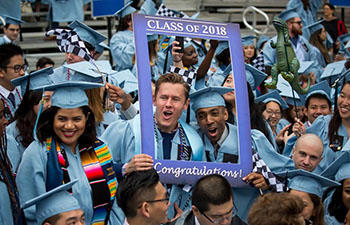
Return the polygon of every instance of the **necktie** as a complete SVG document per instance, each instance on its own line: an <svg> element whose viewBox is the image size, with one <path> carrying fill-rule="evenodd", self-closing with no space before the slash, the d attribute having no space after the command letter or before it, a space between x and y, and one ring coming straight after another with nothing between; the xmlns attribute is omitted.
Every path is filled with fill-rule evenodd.
<svg viewBox="0 0 350 225"><path fill-rule="evenodd" d="M16 106L15 103L15 97L13 93L10 93L8 96L8 98L11 102L14 108Z"/></svg>
<svg viewBox="0 0 350 225"><path fill-rule="evenodd" d="M214 158L217 159L217 157L220 146L218 143L215 143L214 146Z"/></svg>

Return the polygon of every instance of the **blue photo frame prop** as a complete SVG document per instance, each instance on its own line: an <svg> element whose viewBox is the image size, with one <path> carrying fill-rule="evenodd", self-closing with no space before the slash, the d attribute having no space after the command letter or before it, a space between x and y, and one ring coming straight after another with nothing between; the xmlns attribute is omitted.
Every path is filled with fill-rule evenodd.
<svg viewBox="0 0 350 225"><path fill-rule="evenodd" d="M235 90L237 114L239 151L240 164L172 160L154 160L154 167L160 176L162 182L170 184L194 184L201 176L212 174L219 174L224 176L230 182L231 186L240 187L248 185L241 179L252 171L252 155L251 142L250 121L245 69L239 25L230 23L223 23L177 18L142 15L143 14L133 14L133 23L136 57L138 76L141 129L141 152L155 157L154 146L154 135L153 112L152 102L151 79L151 73L148 58L147 37L147 33L151 33L165 35L177 35L186 37L221 40L228 41L230 47L230 51L235 85Z"/></svg>

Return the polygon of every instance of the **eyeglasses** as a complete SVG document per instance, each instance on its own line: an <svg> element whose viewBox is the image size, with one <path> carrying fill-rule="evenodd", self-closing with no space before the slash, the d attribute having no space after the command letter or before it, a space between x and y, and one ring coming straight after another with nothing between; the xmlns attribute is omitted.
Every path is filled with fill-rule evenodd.
<svg viewBox="0 0 350 225"><path fill-rule="evenodd" d="M274 115L277 117L279 117L283 114L282 113L278 111L267 110L265 111L269 116Z"/></svg>
<svg viewBox="0 0 350 225"><path fill-rule="evenodd" d="M228 220L232 218L236 215L234 209L237 210L235 205L234 204L234 208L231 209L229 213L226 213L230 215L223 215L218 218L212 219L208 216L201 210L199 210L202 215L212 223L215 224L220 224L226 219Z"/></svg>
<svg viewBox="0 0 350 225"><path fill-rule="evenodd" d="M166 206L169 202L169 195L170 194L166 193L166 198L161 199L151 200L143 201L149 203L161 202L165 202ZM142 203L137 207L140 208L141 208L142 204Z"/></svg>
<svg viewBox="0 0 350 225"><path fill-rule="evenodd" d="M18 65L7 67L4 68L9 68L13 69L15 73L19 73L21 71L19 70L27 71L28 67L28 65L24 64L25 65L20 66L22 65Z"/></svg>
<svg viewBox="0 0 350 225"><path fill-rule="evenodd" d="M9 28L8 30L12 32L16 32L14 31L18 32L21 30L19 29Z"/></svg>
<svg viewBox="0 0 350 225"><path fill-rule="evenodd" d="M302 21L299 21L295 22L290 22L293 23L297 23L299 25L303 24L302 23Z"/></svg>

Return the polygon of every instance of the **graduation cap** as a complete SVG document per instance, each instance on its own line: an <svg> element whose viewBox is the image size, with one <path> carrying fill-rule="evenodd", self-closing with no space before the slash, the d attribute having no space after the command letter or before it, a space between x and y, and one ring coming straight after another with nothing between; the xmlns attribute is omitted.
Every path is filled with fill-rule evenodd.
<svg viewBox="0 0 350 225"><path fill-rule="evenodd" d="M314 62L315 61L300 61L299 64L300 62L300 66L298 70L298 74L305 74L306 72L311 66Z"/></svg>
<svg viewBox="0 0 350 225"><path fill-rule="evenodd" d="M196 91L191 94L190 93L190 98L193 103L192 108L195 112L199 109L204 108L219 106L224 106L225 108L225 101L222 95L228 92L230 92L234 90L233 88L223 87L207 87Z"/></svg>
<svg viewBox="0 0 350 225"><path fill-rule="evenodd" d="M322 24L322 22L325 20L320 20L316 22L308 25L304 27L307 28L309 30L310 36L314 33L322 29L323 28L325 27Z"/></svg>
<svg viewBox="0 0 350 225"><path fill-rule="evenodd" d="M304 98L295 91L292 92L292 88L290 84L280 75L279 76L279 77L277 85L277 90L280 91L280 96L286 97L286 103L290 105L303 106L304 106Z"/></svg>
<svg viewBox="0 0 350 225"><path fill-rule="evenodd" d="M259 50L262 45L266 42L269 41L270 38L268 36L264 35L262 35L259 39L256 45L256 48Z"/></svg>
<svg viewBox="0 0 350 225"><path fill-rule="evenodd" d="M349 81L350 79L350 69L346 70L341 74L341 75L338 82L339 83L343 84L347 81ZM344 80L345 78L345 81Z"/></svg>
<svg viewBox="0 0 350 225"><path fill-rule="evenodd" d="M124 7L117 11L113 16L118 16L118 20L120 21L120 19L126 16L135 12L136 12L136 9L133 7L131 5L133 1L130 1L124 5Z"/></svg>
<svg viewBox="0 0 350 225"><path fill-rule="evenodd" d="M288 108L288 105L286 103L279 94L277 90L274 90L255 99L256 102L262 102L266 104L272 101L277 103L278 104L284 109Z"/></svg>
<svg viewBox="0 0 350 225"><path fill-rule="evenodd" d="M229 48L229 46L228 41L220 41L216 50L216 55L217 55L221 54L224 50Z"/></svg>
<svg viewBox="0 0 350 225"><path fill-rule="evenodd" d="M254 40L258 37L254 36L250 36L252 35L248 36L242 37L242 45L245 46L254 46L255 48Z"/></svg>
<svg viewBox="0 0 350 225"><path fill-rule="evenodd" d="M276 174L279 176L289 178L288 187L291 189L308 193L314 194L321 198L322 198L324 188L336 186L337 186L341 185L339 183L320 175L304 170L300 169L298 170L294 170Z"/></svg>
<svg viewBox="0 0 350 225"><path fill-rule="evenodd" d="M232 68L232 64L230 63L225 69L223 72L223 76L226 78L228 76L232 73L233 73Z"/></svg>
<svg viewBox="0 0 350 225"><path fill-rule="evenodd" d="M125 92L130 93L138 90L138 83L137 79L132 72L128 69L127 69L125 70L124 70L110 74L109 79L110 77L110 81L109 82L116 86L118 86L122 88Z"/></svg>
<svg viewBox="0 0 350 225"><path fill-rule="evenodd" d="M103 42L99 43L99 44L95 46L95 51L101 54L103 53L105 49L110 50L110 47L106 44Z"/></svg>
<svg viewBox="0 0 350 225"><path fill-rule="evenodd" d="M96 45L97 46L102 42L107 39L105 36L86 25L77 20L76 20L67 26L72 29L73 29L83 41L85 41L89 43L96 49Z"/></svg>
<svg viewBox="0 0 350 225"><path fill-rule="evenodd" d="M279 14L279 18L280 18L285 21L286 21L292 18L300 17L296 10L296 8L291 8L293 9L289 9L281 12L280 16Z"/></svg>
<svg viewBox="0 0 350 225"><path fill-rule="evenodd" d="M344 44L344 43L349 41L350 39L350 33L346 33L348 34L344 34L340 36L338 36L339 41Z"/></svg>
<svg viewBox="0 0 350 225"><path fill-rule="evenodd" d="M147 34L147 41L150 42L158 39L158 34Z"/></svg>
<svg viewBox="0 0 350 225"><path fill-rule="evenodd" d="M119 86L127 93L129 94L138 90L138 83L139 82L135 81L124 80Z"/></svg>
<svg viewBox="0 0 350 225"><path fill-rule="evenodd" d="M77 72L70 76L70 80L80 81L95 82L102 83L103 79L101 75L97 70L95 66L90 63L86 61L81 61L83 62L79 62L70 64L65 64L62 66ZM109 74L117 72L107 67L100 66L99 68L101 73L106 77L110 75Z"/></svg>
<svg viewBox="0 0 350 225"><path fill-rule="evenodd" d="M22 206L24 209L34 205L36 206L36 216L37 224L43 224L44 221L52 216L71 211L81 209L78 200L71 195L68 191L79 179L75 179L75 180L57 187L51 190L24 203Z"/></svg>
<svg viewBox="0 0 350 225"><path fill-rule="evenodd" d="M344 47L345 49L350 48L350 41L348 41L346 45Z"/></svg>
<svg viewBox="0 0 350 225"><path fill-rule="evenodd" d="M348 33L343 35L342 35L338 37L338 39L340 42L340 44L341 50L345 51L345 52L349 57L350 55L350 54L346 47L344 46L348 43L345 43L350 41L350 33Z"/></svg>
<svg viewBox="0 0 350 225"><path fill-rule="evenodd" d="M224 82L228 75L230 75L232 72L232 67L230 63L225 69L226 70L222 71L216 72L213 76L212 75L208 81L209 86L222 86Z"/></svg>
<svg viewBox="0 0 350 225"><path fill-rule="evenodd" d="M341 61L340 61L328 64L323 72L320 77L322 81L322 79L328 80L330 83L334 83L335 80L345 71L345 67L344 65L346 61L347 60L343 60Z"/></svg>
<svg viewBox="0 0 350 225"><path fill-rule="evenodd" d="M14 86L21 86L21 89L22 97L26 91L28 81L29 83L29 90L33 90L39 87L52 84L53 82L50 77L49 75L54 73L53 72L53 67L47 67L49 68L44 68L40 70L35 71L31 73L11 80Z"/></svg>
<svg viewBox="0 0 350 225"><path fill-rule="evenodd" d="M184 49L185 49L190 46L194 46L194 43L193 43L191 38L185 37L184 40Z"/></svg>
<svg viewBox="0 0 350 225"><path fill-rule="evenodd" d="M320 94L324 95L327 99L331 101L330 95L331 91L330 85L329 87L327 80L326 82L325 80L323 81L318 83L310 87L309 92L306 94L305 101L313 95L316 94Z"/></svg>
<svg viewBox="0 0 350 225"><path fill-rule="evenodd" d="M19 25L23 23L27 23L26 22L18 18L13 17L8 15L3 15L4 18L5 16L5 20L6 24L10 24Z"/></svg>
<svg viewBox="0 0 350 225"><path fill-rule="evenodd" d="M77 108L83 106L88 106L88 98L85 93L84 90L96 88L99 88L103 86L103 84L97 83L88 82L80 81L73 81L70 80L58 83L37 88L39 90L43 88L48 91L55 91L51 99L51 105L66 109Z"/></svg>
<svg viewBox="0 0 350 225"><path fill-rule="evenodd" d="M256 90L257 88L267 76L267 74L259 70L253 66L249 64L245 64L246 74L246 78L251 87L252 90ZM230 65L231 67L231 64Z"/></svg>
<svg viewBox="0 0 350 225"><path fill-rule="evenodd" d="M323 171L320 175L324 176L335 181L340 182L345 179L350 178L350 151L341 151L339 157L337 158L326 168Z"/></svg>

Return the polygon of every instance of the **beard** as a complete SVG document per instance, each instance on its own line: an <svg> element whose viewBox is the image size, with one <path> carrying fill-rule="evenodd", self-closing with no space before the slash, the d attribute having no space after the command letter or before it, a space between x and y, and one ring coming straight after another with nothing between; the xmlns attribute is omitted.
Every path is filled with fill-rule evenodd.
<svg viewBox="0 0 350 225"><path fill-rule="evenodd" d="M301 25L300 27L299 25L300 29L295 28L295 26L292 26L292 31L291 29L292 34L297 35L295 36L300 35L302 35L302 30Z"/></svg>

